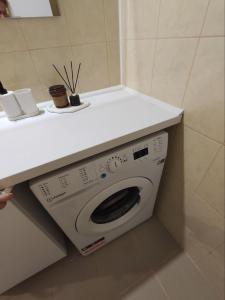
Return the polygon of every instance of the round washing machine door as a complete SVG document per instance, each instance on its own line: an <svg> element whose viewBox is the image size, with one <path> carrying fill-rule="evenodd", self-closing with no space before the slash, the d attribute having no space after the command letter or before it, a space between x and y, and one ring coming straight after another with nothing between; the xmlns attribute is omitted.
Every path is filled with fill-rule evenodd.
<svg viewBox="0 0 225 300"><path fill-rule="evenodd" d="M124 224L137 214L142 209L144 209L145 205L150 201L153 185L151 181L142 177L137 177L124 180L117 183L104 190L87 203L87 204L81 211L76 220L76 228L79 233L90 235L91 234L95 234L104 233L114 229Z"/></svg>

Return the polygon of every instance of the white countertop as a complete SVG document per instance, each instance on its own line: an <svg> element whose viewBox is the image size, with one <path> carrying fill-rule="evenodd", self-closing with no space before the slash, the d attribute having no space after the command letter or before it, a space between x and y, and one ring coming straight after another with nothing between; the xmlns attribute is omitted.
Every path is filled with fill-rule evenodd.
<svg viewBox="0 0 225 300"><path fill-rule="evenodd" d="M179 123L181 121L183 110L142 94L138 92L122 86L118 86L81 95L81 99L87 99L91 104L89 107L77 112L69 114L53 114L46 111L46 107L50 102L44 102L38 105L44 112L38 116L31 118L13 122L7 120L3 112L0 115L0 189L5 188L38 176L102 152Z"/></svg>

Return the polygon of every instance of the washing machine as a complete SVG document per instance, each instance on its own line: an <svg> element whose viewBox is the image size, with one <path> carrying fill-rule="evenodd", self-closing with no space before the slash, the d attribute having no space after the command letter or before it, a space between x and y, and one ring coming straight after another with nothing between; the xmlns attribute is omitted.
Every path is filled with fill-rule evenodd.
<svg viewBox="0 0 225 300"><path fill-rule="evenodd" d="M145 221L152 216L158 189L167 153L168 139L168 134L165 132L160 132L103 153L96 156L39 177L30 181L30 187L37 198L74 244L82 255L88 255L99 248Z"/></svg>

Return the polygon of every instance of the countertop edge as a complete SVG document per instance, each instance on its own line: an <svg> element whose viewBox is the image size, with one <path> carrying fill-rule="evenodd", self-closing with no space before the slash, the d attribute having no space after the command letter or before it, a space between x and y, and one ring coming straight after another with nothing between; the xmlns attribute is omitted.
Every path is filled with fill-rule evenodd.
<svg viewBox="0 0 225 300"><path fill-rule="evenodd" d="M182 119L182 113L174 118L155 125L151 127L144 128L141 130L134 132L128 134L115 139L89 148L61 158L47 163L31 169L23 171L23 172L15 174L5 178L0 178L0 190L26 181L53 171L71 164L77 163L85 159L96 155L121 145L154 133L158 131L162 130L180 123Z"/></svg>

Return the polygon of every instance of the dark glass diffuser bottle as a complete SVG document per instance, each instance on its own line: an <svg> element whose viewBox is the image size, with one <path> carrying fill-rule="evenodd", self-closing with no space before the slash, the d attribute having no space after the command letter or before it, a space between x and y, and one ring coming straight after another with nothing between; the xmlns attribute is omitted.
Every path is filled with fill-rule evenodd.
<svg viewBox="0 0 225 300"><path fill-rule="evenodd" d="M77 106L81 105L81 103L80 98L78 94L74 95L69 96L71 106Z"/></svg>

